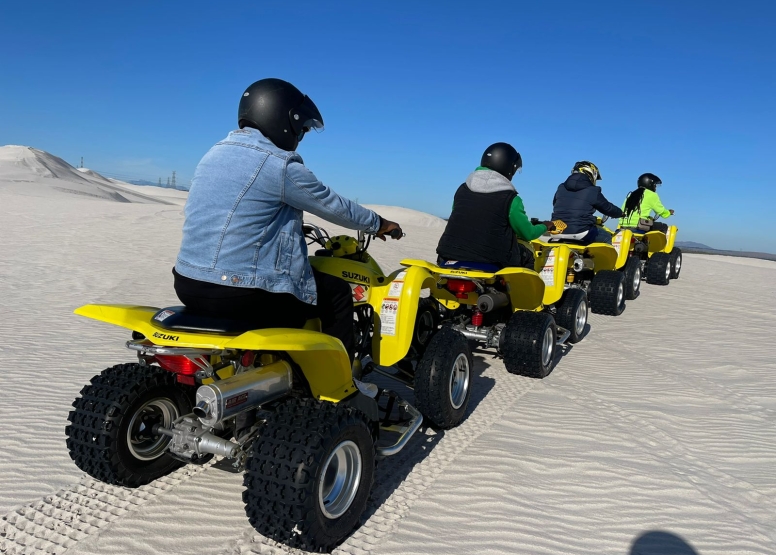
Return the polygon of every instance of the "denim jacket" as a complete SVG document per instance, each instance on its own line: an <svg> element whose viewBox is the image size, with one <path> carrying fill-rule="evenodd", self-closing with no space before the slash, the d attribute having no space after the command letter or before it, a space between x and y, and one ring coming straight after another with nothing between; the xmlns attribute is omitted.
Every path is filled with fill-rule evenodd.
<svg viewBox="0 0 776 555"><path fill-rule="evenodd" d="M184 210L185 218L182 241L175 268L179 274L196 280L236 287L258 288L277 293L289 293L309 304L317 304L315 283L307 255L307 246L302 232L303 210L341 226L373 233L380 227L380 218L376 213L340 196L322 183L304 166L302 158L295 152L280 150L256 129L247 128L233 131L208 151L197 166Z"/></svg>

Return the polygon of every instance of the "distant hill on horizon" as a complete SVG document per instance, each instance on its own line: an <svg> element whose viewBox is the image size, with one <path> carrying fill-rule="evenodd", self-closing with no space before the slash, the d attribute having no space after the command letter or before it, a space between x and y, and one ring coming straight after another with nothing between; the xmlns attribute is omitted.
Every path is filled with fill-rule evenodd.
<svg viewBox="0 0 776 555"><path fill-rule="evenodd" d="M674 244L684 252L691 254L705 254L727 256L762 259L767 260L776 261L776 254L760 252L746 251L722 250L713 248L701 243L689 241L678 241Z"/></svg>
<svg viewBox="0 0 776 555"><path fill-rule="evenodd" d="M675 245L681 248L705 249L710 250L717 250L712 247L701 243L690 241L675 241Z"/></svg>
<svg viewBox="0 0 776 555"><path fill-rule="evenodd" d="M88 168L75 168L63 159L45 151L22 145L0 145L0 183L5 190L20 192L28 195L39 196L77 195L117 202L129 203L178 204L177 202L132 190L133 185L114 179L108 178Z"/></svg>

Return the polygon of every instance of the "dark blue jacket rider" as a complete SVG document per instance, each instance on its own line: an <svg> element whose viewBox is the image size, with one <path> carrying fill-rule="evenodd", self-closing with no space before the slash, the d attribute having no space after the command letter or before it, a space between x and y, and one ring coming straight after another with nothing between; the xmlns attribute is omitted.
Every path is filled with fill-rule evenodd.
<svg viewBox="0 0 776 555"><path fill-rule="evenodd" d="M602 193L601 187L593 184L588 176L583 173L573 173L558 188L554 198L552 220L561 220L568 225L563 234L577 234L596 228L596 219L595 215L596 210L612 218L621 218L623 213L621 209L607 200Z"/></svg>

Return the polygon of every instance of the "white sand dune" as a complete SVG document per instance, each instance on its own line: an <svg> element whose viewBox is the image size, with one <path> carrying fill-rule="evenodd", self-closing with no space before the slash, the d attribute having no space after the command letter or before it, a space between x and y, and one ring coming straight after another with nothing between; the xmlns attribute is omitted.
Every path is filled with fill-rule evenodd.
<svg viewBox="0 0 776 555"><path fill-rule="evenodd" d="M591 334L565 354L546 380L533 380L507 374L501 361L486 353L476 353L475 381L469 417L457 428L443 433L425 429L398 455L378 464L376 483L364 523L335 552L355 554L623 554L774 554L776 541L776 363L770 344L776 321L776 262L687 254L681 278L664 287L644 285L642 295L618 318L591 315ZM39 174L29 165L9 170L7 151L0 148L0 275L2 400L0 406L0 553L137 554L268 554L292 551L258 535L246 522L241 499L241 477L210 465L186 467L137 490L104 485L82 474L68 458L64 432L70 405L85 382L105 367L132 360L125 330L76 317L71 310L90 301L166 305L177 304L170 273L180 240L182 196L157 197L176 206L63 193L54 187L73 187L68 171L45 158L44 170L63 177ZM432 259L444 221L406 208L373 207L385 217L400 222L408 235L401 241L374 241L370 251L385 269L396 268L403 257ZM344 231L311 217L334 234Z"/></svg>
<svg viewBox="0 0 776 555"><path fill-rule="evenodd" d="M74 195L86 198L128 203L181 205L185 203L180 196L170 195L156 195L149 189L159 189L148 187L149 191L139 191L138 187L120 181L107 178L87 168L75 168L60 158L44 151L25 146L8 145L0 147L0 187L4 191L26 196L63 198Z"/></svg>

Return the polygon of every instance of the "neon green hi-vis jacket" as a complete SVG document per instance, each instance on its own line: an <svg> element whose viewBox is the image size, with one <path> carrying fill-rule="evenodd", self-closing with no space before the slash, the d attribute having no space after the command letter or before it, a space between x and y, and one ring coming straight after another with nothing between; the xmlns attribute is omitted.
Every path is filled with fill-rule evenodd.
<svg viewBox="0 0 776 555"><path fill-rule="evenodd" d="M657 193L648 189L644 189L644 193L638 210L632 213L629 218L621 218L619 221L619 227L637 227L640 218L649 218L653 212L663 218L670 217L670 211L663 206ZM625 203L623 201L622 210L625 211Z"/></svg>

